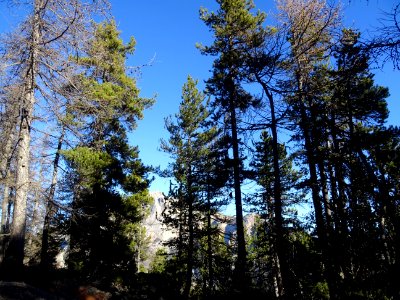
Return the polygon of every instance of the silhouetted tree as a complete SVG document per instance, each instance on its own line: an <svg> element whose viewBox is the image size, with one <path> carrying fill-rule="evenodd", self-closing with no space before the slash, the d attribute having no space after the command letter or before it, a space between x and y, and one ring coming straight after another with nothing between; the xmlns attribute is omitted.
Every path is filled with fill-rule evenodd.
<svg viewBox="0 0 400 300"><path fill-rule="evenodd" d="M77 62L82 65L83 73L76 78L75 85L80 96L75 98L71 105L77 128L83 134L80 143L72 149L61 151L70 168L70 192L72 197L70 227L68 231L70 242L69 267L93 280L97 280L109 286L122 278L122 284L127 285L137 266L136 261L141 228L140 221L144 217L146 208L152 202L147 190L149 182L147 177L148 171L138 157L138 149L128 145L127 131L135 127L136 120L141 118L143 110L152 104L152 99L139 98L139 92L134 80L127 75L125 63L128 54L132 53L136 42L132 39L126 46L120 38L115 22L99 24L87 50L87 56L77 58Z"/></svg>
<svg viewBox="0 0 400 300"><path fill-rule="evenodd" d="M260 13L253 15L250 10L254 7L252 1L242 0L217 1L220 7L216 13L202 9L201 18L214 34L214 43L210 46L200 46L201 52L207 55L216 56L213 66L213 75L207 82L207 88L209 93L214 96L213 107L217 108L217 114L230 134L230 140L232 151L232 171L234 195L236 211L237 241L237 260L235 268L235 287L239 292L243 292L247 286L246 277L246 266L247 262L244 231L241 184L243 179L242 168L243 159L240 155L240 141L239 132L240 114L244 112L255 103L254 99L242 86L244 75L241 71L241 66L243 65L246 48L253 38L257 36L257 30L264 20L264 14Z"/></svg>

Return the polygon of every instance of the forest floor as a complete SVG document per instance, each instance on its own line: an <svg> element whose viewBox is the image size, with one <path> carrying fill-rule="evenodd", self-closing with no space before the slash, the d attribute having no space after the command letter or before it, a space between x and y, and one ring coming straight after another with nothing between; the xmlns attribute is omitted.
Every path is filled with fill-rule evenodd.
<svg viewBox="0 0 400 300"><path fill-rule="evenodd" d="M59 297L41 289L34 287L23 282L0 282L0 300L37 300L41 299L46 300L50 300L63 299Z"/></svg>
<svg viewBox="0 0 400 300"><path fill-rule="evenodd" d="M69 287L60 287L54 286L46 289L35 287L24 282L10 282L0 281L0 300L106 300L110 298L111 294L99 290L91 286Z"/></svg>
<svg viewBox="0 0 400 300"><path fill-rule="evenodd" d="M163 299L176 300L177 298L173 291L168 279L161 275L149 274L141 273L137 275L134 283L129 290L121 289L105 290L93 282L86 282L81 278L65 270L54 270L50 272L42 273L36 268L28 268L15 273L11 276L8 271L0 270L0 300L88 300L129 299L142 300L140 299L156 300Z"/></svg>

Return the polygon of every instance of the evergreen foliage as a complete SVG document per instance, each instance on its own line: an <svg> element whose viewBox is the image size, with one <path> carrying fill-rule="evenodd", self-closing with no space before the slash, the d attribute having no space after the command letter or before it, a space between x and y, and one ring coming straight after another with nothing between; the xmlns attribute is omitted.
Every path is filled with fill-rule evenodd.
<svg viewBox="0 0 400 300"><path fill-rule="evenodd" d="M107 9L106 1L87 1L35 0L30 3L32 11L17 33L5 40L0 61L2 80L0 87L0 183L1 197L0 280L24 280L50 290L65 284L65 299L76 298L70 291L79 285L82 297L107 296L87 284L111 292L116 299L222 299L242 298L291 300L296 299L400 299L400 289L396 279L400 277L400 128L387 125L389 89L374 82L373 59L391 49L396 67L398 39L390 30L392 42L380 38L367 45L358 31L341 27L339 8L321 0L278 0L272 22L249 0L216 0L218 7L214 13L202 8L199 16L214 37L211 45L198 45L200 52L215 58L204 92L199 90L198 81L189 76L183 86L179 111L164 120L169 137L162 140L160 148L172 158L168 168L161 173L172 180L161 216L155 216L174 236L157 250L151 262L153 244L144 222L153 203L149 190L151 168L142 163L138 149L128 142L128 136L155 100L142 97L125 61L134 53L136 41L132 38L124 44L114 19L88 26L86 18L98 8ZM236 216L224 216L220 211L233 200ZM67 253L64 267L58 257ZM396 20L399 10L397 5L392 16ZM304 206L308 211L306 216L301 215ZM0 293L5 285L0 281Z"/></svg>
<svg viewBox="0 0 400 300"><path fill-rule="evenodd" d="M215 126L210 126L209 121L210 114L207 108L204 94L197 90L197 82L189 76L182 90L182 101L180 105L179 112L176 116L176 123L170 118L166 119L166 127L170 134L169 141L162 140L161 149L169 154L175 159L169 170L173 175L176 185L171 188L171 194L166 203L167 208L164 214L165 223L177 230L179 236L169 244L174 250L176 263L181 269L183 279L181 283L184 287L182 294L184 298L189 298L193 277L193 272L200 267L198 260L200 241L202 236L212 234L211 224L205 221L206 217L210 218L216 211L216 207L212 205L209 199L212 195L216 196L216 189L223 178L224 172L218 173L215 168L220 164L220 154L215 151L215 144L219 143L219 132ZM212 176L215 181L211 183ZM219 185L223 187L223 183Z"/></svg>
<svg viewBox="0 0 400 300"><path fill-rule="evenodd" d="M77 61L84 71L77 77L81 97L71 104L77 123L84 136L81 142L72 149L62 151L70 169L72 205L71 223L68 233L70 237L70 252L68 262L70 267L91 280L97 280L105 284L123 285L129 283L141 260L140 251L146 252L139 248L145 243L144 229L140 223L152 201L147 190L149 182L147 178L148 169L143 165L138 157L138 149L128 145L126 130L135 126L136 120L142 117L142 110L151 104L152 100L140 98L134 80L126 75L125 62L126 58L134 49L133 39L126 46L122 43L114 21L98 25L96 32L85 57L78 58Z"/></svg>
<svg viewBox="0 0 400 300"><path fill-rule="evenodd" d="M254 40L260 39L260 34L257 30L264 21L264 13L258 12L255 16L250 12L254 5L252 1L242 0L218 0L219 8L217 12L209 12L205 9L201 9L201 18L214 34L214 43L210 46L198 46L203 54L217 57L213 64L212 76L207 82L207 91L215 97L212 106L216 108L217 115L222 121L226 130L230 131L230 147L232 151L231 175L233 179L233 185L236 213L237 239L238 254L235 269L236 281L234 287L240 293L244 293L246 287L247 261L246 257L245 236L243 225L243 214L241 186L243 179L243 163L244 159L241 155L239 131L241 113L246 112L251 106L255 106L257 102L252 95L242 87L244 76L243 69L244 59Z"/></svg>

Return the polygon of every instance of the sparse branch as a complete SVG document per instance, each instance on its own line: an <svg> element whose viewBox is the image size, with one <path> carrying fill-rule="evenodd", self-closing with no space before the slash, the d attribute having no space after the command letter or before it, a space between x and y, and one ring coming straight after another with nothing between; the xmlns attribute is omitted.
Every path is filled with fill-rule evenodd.
<svg viewBox="0 0 400 300"><path fill-rule="evenodd" d="M369 41L364 42L364 51L371 54L376 61L382 60L382 65L388 61L392 61L394 67L400 70L400 3L395 5L392 11L384 13L386 17L380 20L381 26L377 28L378 35L374 37Z"/></svg>

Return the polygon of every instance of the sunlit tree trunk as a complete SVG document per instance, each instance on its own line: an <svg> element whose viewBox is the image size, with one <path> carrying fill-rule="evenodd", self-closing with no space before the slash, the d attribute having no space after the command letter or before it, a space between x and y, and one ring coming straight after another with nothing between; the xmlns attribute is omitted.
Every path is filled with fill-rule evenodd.
<svg viewBox="0 0 400 300"><path fill-rule="evenodd" d="M53 171L50 189L47 199L46 206L45 216L43 228L42 238L41 261L41 265L43 269L48 268L51 264L51 258L49 253L49 249L51 222L54 217L55 211L55 195L56 187L58 180L58 172L60 156L60 152L64 141L65 129L63 128L60 136L58 140L57 151L53 163Z"/></svg>
<svg viewBox="0 0 400 300"><path fill-rule="evenodd" d="M15 195L13 216L13 220L11 229L10 242L7 250L7 254L6 258L10 264L18 268L22 267L24 256L24 249L26 222L27 199L30 182L29 173L30 142L31 138L31 126L33 115L33 110L35 102L35 82L37 63L38 48L40 36L39 26L41 17L40 16L42 5L42 0L35 0L34 5L34 12L32 22L32 30L31 37L30 54L24 77L24 87L20 112L20 116L18 138L18 145L16 161L16 170Z"/></svg>

